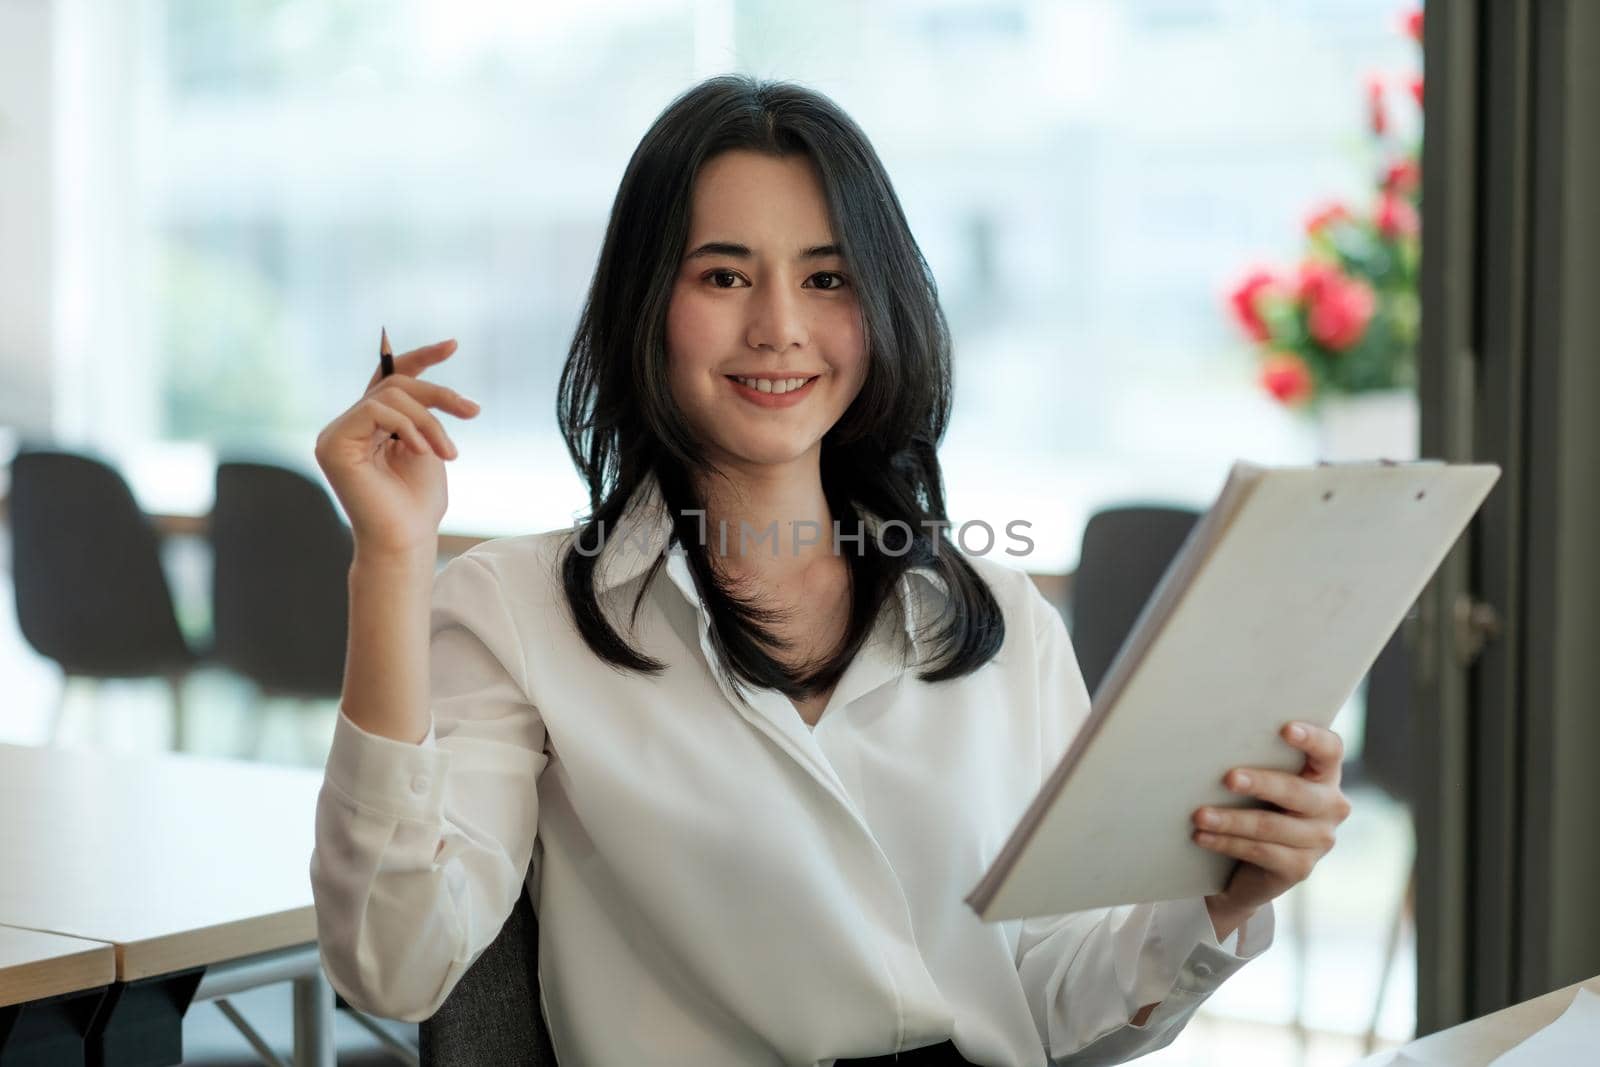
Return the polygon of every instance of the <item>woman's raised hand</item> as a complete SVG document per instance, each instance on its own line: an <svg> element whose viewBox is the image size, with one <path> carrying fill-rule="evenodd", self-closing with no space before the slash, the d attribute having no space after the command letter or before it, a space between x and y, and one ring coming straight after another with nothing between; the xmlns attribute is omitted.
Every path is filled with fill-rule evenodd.
<svg viewBox="0 0 1600 1067"><path fill-rule="evenodd" d="M362 397L323 428L316 441L315 456L351 521L358 553L385 556L403 556L435 552L438 527L447 508L447 493L444 460L457 458L458 452L433 408L470 419L480 411L479 405L447 387L421 380L423 370L448 358L456 350L455 340L447 340L394 357L394 373L385 378L376 370Z"/></svg>

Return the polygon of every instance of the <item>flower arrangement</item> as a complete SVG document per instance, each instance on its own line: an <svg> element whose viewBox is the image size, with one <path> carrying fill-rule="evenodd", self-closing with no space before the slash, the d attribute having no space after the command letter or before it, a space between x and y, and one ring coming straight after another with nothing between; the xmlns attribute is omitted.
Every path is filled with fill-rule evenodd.
<svg viewBox="0 0 1600 1067"><path fill-rule="evenodd" d="M1260 363L1259 382L1277 401L1292 408L1315 412L1327 396L1413 386L1418 322L1417 270L1420 252L1420 139L1401 140L1390 113L1389 84L1376 75L1366 82L1368 129L1378 163L1373 200L1362 209L1336 200L1321 204L1308 213L1304 226L1306 247L1299 266L1291 272L1259 267L1247 273L1229 293L1230 313L1252 343ZM1403 18L1404 31L1420 44L1423 14L1417 9ZM1414 76L1405 83L1418 109L1422 106L1422 79Z"/></svg>

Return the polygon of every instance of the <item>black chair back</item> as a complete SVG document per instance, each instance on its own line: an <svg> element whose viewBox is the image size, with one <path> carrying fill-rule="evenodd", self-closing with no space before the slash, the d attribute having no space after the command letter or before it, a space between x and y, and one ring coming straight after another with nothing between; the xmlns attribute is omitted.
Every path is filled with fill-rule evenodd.
<svg viewBox="0 0 1600 1067"><path fill-rule="evenodd" d="M1412 659L1405 641L1406 630L1403 624L1391 637L1379 654L1367 676L1363 736L1358 756L1346 765L1344 776L1349 784L1369 782L1408 806L1414 799L1416 770L1414 761L1412 679Z"/></svg>
<svg viewBox="0 0 1600 1067"><path fill-rule="evenodd" d="M58 663L67 675L100 678L139 678L183 672L201 657L187 642L178 623L168 582L162 567L158 536L122 477L110 465L84 454L24 446L12 459L9 507L12 547L12 573L19 626L30 647Z"/></svg>
<svg viewBox="0 0 1600 1067"><path fill-rule="evenodd" d="M341 693L347 635L348 574L353 555L353 538L323 487L301 473L269 464L228 460L218 465L211 528L213 556L213 618L216 660L271 694L308 698L337 698Z"/></svg>
<svg viewBox="0 0 1600 1067"><path fill-rule="evenodd" d="M496 938L464 974L434 1016L419 1024L420 1067L478 1067L487 1063L512 1067L558 1067L541 1008L538 979L538 921L527 892L523 892Z"/></svg>
<svg viewBox="0 0 1600 1067"><path fill-rule="evenodd" d="M1089 693L1094 695L1142 609L1200 516L1194 509L1162 506L1117 506L1100 510L1091 516L1083 535L1079 566L1074 577L1071 599L1072 640Z"/></svg>

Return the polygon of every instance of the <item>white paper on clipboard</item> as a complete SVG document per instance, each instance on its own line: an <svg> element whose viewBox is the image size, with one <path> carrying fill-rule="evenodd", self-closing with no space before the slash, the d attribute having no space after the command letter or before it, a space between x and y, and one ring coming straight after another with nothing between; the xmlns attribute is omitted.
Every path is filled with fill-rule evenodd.
<svg viewBox="0 0 1600 1067"><path fill-rule="evenodd" d="M1242 800L1220 784L1228 769L1244 766L1298 770L1305 759L1277 734L1290 719L1330 725L1501 475L1497 465L1378 461L1274 468L1240 461L1169 567L1094 695L1090 716L966 902L986 921L1053 915L1097 907L1207 895L1222 890L1235 861L1193 844L1191 814L1200 805L1239 806Z"/></svg>

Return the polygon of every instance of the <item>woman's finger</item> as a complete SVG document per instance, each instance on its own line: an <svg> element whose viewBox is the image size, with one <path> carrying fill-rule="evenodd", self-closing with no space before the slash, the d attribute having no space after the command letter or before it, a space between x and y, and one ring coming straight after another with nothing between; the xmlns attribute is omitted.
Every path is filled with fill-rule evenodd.
<svg viewBox="0 0 1600 1067"><path fill-rule="evenodd" d="M377 397L366 397L358 404L357 409L382 429L398 434L417 454L425 454L431 451L427 441L410 418Z"/></svg>
<svg viewBox="0 0 1600 1067"><path fill-rule="evenodd" d="M1331 809L1338 793L1337 788L1287 772L1255 768L1231 770L1224 780L1225 786L1233 792L1257 798L1289 811L1307 815L1317 815Z"/></svg>
<svg viewBox="0 0 1600 1067"><path fill-rule="evenodd" d="M398 373L387 378L381 379L369 389L368 395L380 394L389 390L399 390L413 397L425 406L445 410L464 418L469 418L479 413L479 405L455 390L437 383L425 381Z"/></svg>
<svg viewBox="0 0 1600 1067"><path fill-rule="evenodd" d="M1196 830L1192 839L1203 847L1262 868L1271 874L1291 883L1303 882L1314 868L1317 855L1311 851L1248 838Z"/></svg>
<svg viewBox="0 0 1600 1067"><path fill-rule="evenodd" d="M453 338L416 349L394 357L394 374L417 377L428 367L447 359L456 349L457 343ZM381 363L367 383L367 391L384 378Z"/></svg>
<svg viewBox="0 0 1600 1067"><path fill-rule="evenodd" d="M1333 825L1327 821L1257 809L1235 809L1206 807L1197 811L1194 821L1200 830L1231 836L1249 838L1295 848L1316 850L1325 853L1333 847L1335 840Z"/></svg>
<svg viewBox="0 0 1600 1067"><path fill-rule="evenodd" d="M1344 745L1341 737L1332 730L1302 722L1293 722L1285 725L1281 734L1289 744L1305 753L1307 757L1306 765L1302 773L1320 781L1338 782L1340 776L1344 754Z"/></svg>
<svg viewBox="0 0 1600 1067"><path fill-rule="evenodd" d="M421 402L413 396L403 387L391 384L374 392L373 397L409 418L431 444L432 449L443 458L450 459L456 458L457 450L439 419Z"/></svg>

